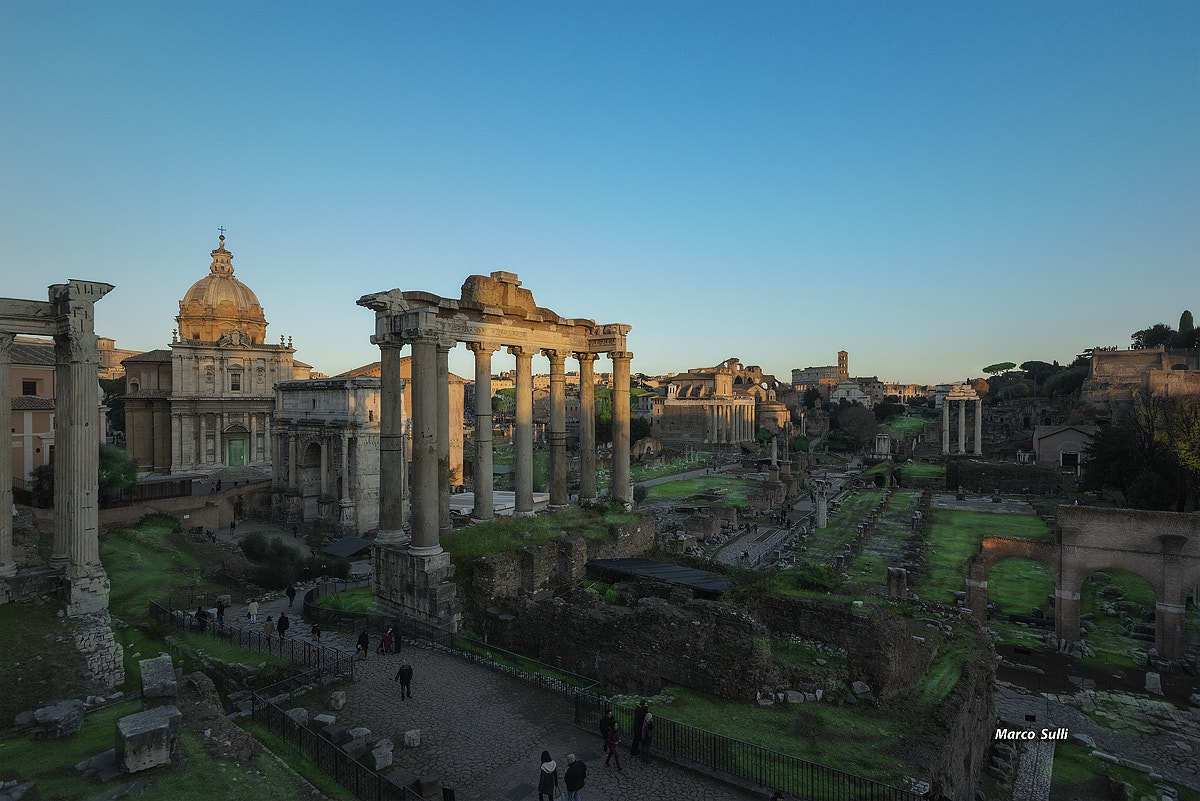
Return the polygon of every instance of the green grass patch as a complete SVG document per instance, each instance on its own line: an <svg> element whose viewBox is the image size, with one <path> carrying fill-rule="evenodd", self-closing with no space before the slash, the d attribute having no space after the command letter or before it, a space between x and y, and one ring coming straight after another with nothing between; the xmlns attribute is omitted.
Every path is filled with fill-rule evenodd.
<svg viewBox="0 0 1200 801"><path fill-rule="evenodd" d="M241 726L290 767L327 797L336 801L355 801L358 796L338 783L313 762L300 748L275 734L265 727L247 718Z"/></svg>
<svg viewBox="0 0 1200 801"><path fill-rule="evenodd" d="M989 600L996 604L998 613L1006 614L1031 615L1034 609L1038 609L1052 617L1049 607L1048 597L1054 595L1054 578L1044 566L1032 560L1020 558L1010 558L995 563L990 570L988 578Z"/></svg>
<svg viewBox="0 0 1200 801"><path fill-rule="evenodd" d="M902 481L944 479L946 471L944 464L916 462L910 462L902 465L898 470Z"/></svg>
<svg viewBox="0 0 1200 801"><path fill-rule="evenodd" d="M41 801L74 801L95 796L113 788L94 777L83 777L73 766L115 746L115 722L121 717L141 710L141 701L131 700L87 714L75 736L54 741L36 740L28 736L11 737L0 743L0 774L7 780L36 782L36 797ZM260 755L250 765L240 766L214 758L207 753L204 741L185 728L181 732L171 764L140 774L153 780L153 785L136 797L148 801L208 801L214 798L266 798L298 801L311 795L296 785L295 777L270 755ZM335 796L349 800L352 795Z"/></svg>
<svg viewBox="0 0 1200 801"><path fill-rule="evenodd" d="M956 627L952 636L939 647L925 675L910 694L915 704L927 709L935 708L943 702L961 678L963 666L968 662L979 657L978 645L970 630L964 627Z"/></svg>
<svg viewBox="0 0 1200 801"><path fill-rule="evenodd" d="M722 503L739 508L745 507L748 495L758 489L758 482L715 475L697 477L661 483L648 488L647 499L654 499L682 501L686 500L699 505Z"/></svg>
<svg viewBox="0 0 1200 801"><path fill-rule="evenodd" d="M1091 755L1092 749L1078 743L1063 742L1056 743L1051 784L1056 788L1075 788L1104 791L1107 785L1097 788L1086 788L1091 784L1107 777L1133 786L1133 798L1156 798L1160 795L1155 789L1153 780L1145 774L1135 770L1103 761ZM1178 798L1182 801L1198 801L1200 794L1174 784L1178 792Z"/></svg>
<svg viewBox="0 0 1200 801"><path fill-rule="evenodd" d="M340 612L369 613L378 611L373 590L370 586L323 596L314 603L318 607Z"/></svg>
<svg viewBox="0 0 1200 801"><path fill-rule="evenodd" d="M1003 514L935 509L929 513L927 532L929 546L926 550L928 575L918 590L922 597L933 601L948 602L956 592L964 589L968 562L979 550L983 538L989 536L1024 538L1053 542L1053 532L1041 518L1031 515Z"/></svg>
<svg viewBox="0 0 1200 801"><path fill-rule="evenodd" d="M803 759L900 787L909 771L891 751L904 743L908 730L903 720L883 709L864 705L841 707L821 702L760 707L756 703L725 699L680 687L670 687L668 692L676 698L675 702L654 712L672 720Z"/></svg>
<svg viewBox="0 0 1200 801"><path fill-rule="evenodd" d="M915 413L910 413L891 417L879 424L880 432L889 434L893 439L909 439L922 433L927 425L934 421L936 417Z"/></svg>
<svg viewBox="0 0 1200 801"><path fill-rule="evenodd" d="M632 465L630 470L632 482L636 483L704 468L712 463L713 454L706 452L698 452L689 457L681 456L671 460L657 462L652 464L640 464Z"/></svg>
<svg viewBox="0 0 1200 801"><path fill-rule="evenodd" d="M74 649L71 622L57 616L62 607L59 602L51 601L35 605L31 603L9 603L0 605L0 641L6 645L0 652L0 672L4 677L4 692L0 694L0 719L8 726L18 712L37 708L41 704L68 698L82 697L83 677L86 666L84 658Z"/></svg>
<svg viewBox="0 0 1200 801"><path fill-rule="evenodd" d="M610 526L634 522L641 518L638 514L619 512L605 508L600 510L576 508L567 508L527 518L500 518L485 524L478 524L440 536L441 544L450 554L455 565L468 563L482 556L503 552L513 547L540 545L562 535L582 536L587 539L601 539L608 536Z"/></svg>

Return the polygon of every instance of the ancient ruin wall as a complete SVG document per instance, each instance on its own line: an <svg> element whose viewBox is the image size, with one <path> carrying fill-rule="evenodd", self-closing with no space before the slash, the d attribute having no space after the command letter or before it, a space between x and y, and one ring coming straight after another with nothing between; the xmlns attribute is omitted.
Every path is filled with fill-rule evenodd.
<svg viewBox="0 0 1200 801"><path fill-rule="evenodd" d="M586 576L586 564L591 559L608 559L641 557L655 546L655 526L653 518L648 517L628 524L611 527L609 537L604 540L589 540L576 536L563 536L543 545L526 547L480 558L473 563L471 584L468 591L477 606L483 608L524 596L545 597L561 589L572 587Z"/></svg>

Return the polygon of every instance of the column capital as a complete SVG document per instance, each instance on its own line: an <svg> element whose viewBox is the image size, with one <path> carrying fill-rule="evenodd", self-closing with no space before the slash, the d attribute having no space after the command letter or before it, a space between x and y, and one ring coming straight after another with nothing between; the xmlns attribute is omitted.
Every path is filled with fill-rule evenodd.
<svg viewBox="0 0 1200 801"><path fill-rule="evenodd" d="M439 333L437 336L436 348L440 351L445 351L447 352L452 349L457 345L457 339L452 336L447 335L443 333Z"/></svg>
<svg viewBox="0 0 1200 801"><path fill-rule="evenodd" d="M519 357L524 357L531 358L533 354L532 350L528 347L516 345L508 346L506 349L509 354Z"/></svg>
<svg viewBox="0 0 1200 801"><path fill-rule="evenodd" d="M631 361L634 355L632 351L613 351L608 353L609 358L613 361Z"/></svg>
<svg viewBox="0 0 1200 801"><path fill-rule="evenodd" d="M567 357L565 352L552 348L541 348L541 354L550 360L552 367L556 365L560 367L564 365Z"/></svg>
<svg viewBox="0 0 1200 801"><path fill-rule="evenodd" d="M488 342L479 341L465 342L466 348L478 356L484 354L490 355L501 348L500 345Z"/></svg>
<svg viewBox="0 0 1200 801"><path fill-rule="evenodd" d="M594 352L575 352L571 355L580 362L594 362L599 356L599 354Z"/></svg>

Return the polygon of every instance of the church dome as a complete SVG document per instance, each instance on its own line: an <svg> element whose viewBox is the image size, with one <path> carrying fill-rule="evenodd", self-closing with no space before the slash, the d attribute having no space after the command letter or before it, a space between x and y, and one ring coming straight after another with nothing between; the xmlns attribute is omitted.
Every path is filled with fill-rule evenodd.
<svg viewBox="0 0 1200 801"><path fill-rule="evenodd" d="M218 249L211 251L210 274L193 284L179 304L180 312L176 319L179 335L182 339L216 342L227 338L234 342L264 343L267 323L255 292L233 276L232 253L225 249L224 238L221 234Z"/></svg>

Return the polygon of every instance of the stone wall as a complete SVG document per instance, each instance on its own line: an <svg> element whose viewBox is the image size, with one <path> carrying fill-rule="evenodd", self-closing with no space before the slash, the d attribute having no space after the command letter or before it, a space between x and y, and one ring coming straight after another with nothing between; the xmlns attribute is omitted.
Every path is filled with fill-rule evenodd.
<svg viewBox="0 0 1200 801"><path fill-rule="evenodd" d="M966 458L948 458L946 462L945 487L952 490L960 486L971 492L990 493L997 490L1006 494L1041 494L1055 491L1059 486L1070 481L1070 477L1063 477L1057 470L1041 465L1024 465L1005 463L982 463Z"/></svg>
<svg viewBox="0 0 1200 801"><path fill-rule="evenodd" d="M776 636L792 636L829 643L845 650L848 656L848 680L863 681L870 685L879 699L886 701L911 689L924 676L941 636L928 636L923 644L914 639L909 620L886 609L871 606L855 607L842 602L833 603L816 600L770 596L757 599L752 606L753 617Z"/></svg>
<svg viewBox="0 0 1200 801"><path fill-rule="evenodd" d="M679 590L672 599L644 595L628 606L607 604L599 594L578 590L565 597L542 602L521 600L508 607L512 620L491 619L486 627L490 642L586 676L603 678L608 685L626 692L652 694L669 684L684 685L729 698L753 701L757 689L774 682L775 674L770 655L768 630L745 613L725 603L690 598L688 593Z"/></svg>
<svg viewBox="0 0 1200 801"><path fill-rule="evenodd" d="M481 609L516 598L528 596L544 598L571 587L586 577L586 565L589 560L639 557L656 547L655 519L648 517L635 522L610 528L609 536L603 540L588 540L578 536L563 536L543 545L522 547L512 551L482 557L473 563L471 581L468 591L472 600Z"/></svg>

